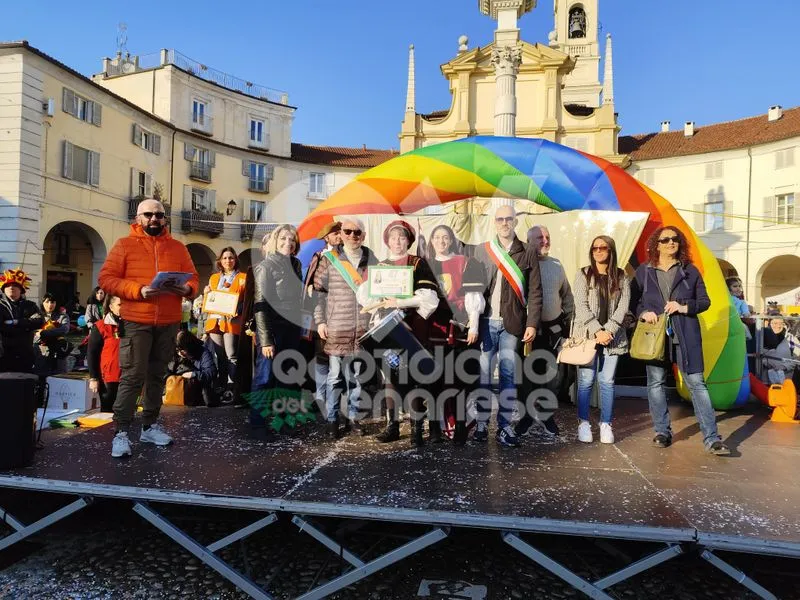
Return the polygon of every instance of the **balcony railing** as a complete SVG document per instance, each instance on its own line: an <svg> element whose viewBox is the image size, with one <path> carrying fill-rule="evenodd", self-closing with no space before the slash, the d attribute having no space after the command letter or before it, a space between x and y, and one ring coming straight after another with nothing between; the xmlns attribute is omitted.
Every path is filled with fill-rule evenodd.
<svg viewBox="0 0 800 600"><path fill-rule="evenodd" d="M259 240L265 235L273 231L278 226L275 224L267 223L245 222L241 227L241 242L248 242L254 239Z"/></svg>
<svg viewBox="0 0 800 600"><path fill-rule="evenodd" d="M309 199L318 200L326 199L333 194L335 190L333 186L323 186L315 190L309 189L308 196Z"/></svg>
<svg viewBox="0 0 800 600"><path fill-rule="evenodd" d="M213 117L206 114L194 114L192 117L191 126L191 130L206 135L212 135L213 131Z"/></svg>
<svg viewBox="0 0 800 600"><path fill-rule="evenodd" d="M224 229L224 220L221 214L203 210L183 210L181 213L182 231L186 233L195 232L203 232L215 236L222 234Z"/></svg>
<svg viewBox="0 0 800 600"><path fill-rule="evenodd" d="M263 193L268 193L270 180L265 178L249 178L249 191Z"/></svg>
<svg viewBox="0 0 800 600"><path fill-rule="evenodd" d="M137 213L138 205L144 198L140 196L136 196L129 199L128 210L128 214L129 222L134 223ZM171 207L169 204L165 204L164 207L167 221L169 221L171 214Z"/></svg>
<svg viewBox="0 0 800 600"><path fill-rule="evenodd" d="M196 161L192 161L191 167L190 178L206 182L211 182L211 171L212 167L207 163Z"/></svg>

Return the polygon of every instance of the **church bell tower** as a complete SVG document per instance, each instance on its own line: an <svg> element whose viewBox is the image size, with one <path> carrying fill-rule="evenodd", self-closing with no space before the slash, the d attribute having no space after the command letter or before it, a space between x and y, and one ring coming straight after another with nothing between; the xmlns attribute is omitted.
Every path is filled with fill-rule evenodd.
<svg viewBox="0 0 800 600"><path fill-rule="evenodd" d="M577 60L573 71L563 79L564 87L561 94L564 104L577 104L589 107L599 107L602 87L599 78L600 55L599 38L599 0L554 0L555 28L550 34L549 46L568 54Z"/></svg>

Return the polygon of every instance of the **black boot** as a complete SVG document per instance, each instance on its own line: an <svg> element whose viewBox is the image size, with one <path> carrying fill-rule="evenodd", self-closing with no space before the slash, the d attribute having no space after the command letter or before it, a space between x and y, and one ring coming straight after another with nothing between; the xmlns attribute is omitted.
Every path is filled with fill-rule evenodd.
<svg viewBox="0 0 800 600"><path fill-rule="evenodd" d="M443 436L440 422L436 420L428 420L429 432L429 440L431 443L438 444L444 442L445 440Z"/></svg>
<svg viewBox="0 0 800 600"><path fill-rule="evenodd" d="M357 436L362 436L366 435L366 431L360 422L356 420L348 420L347 424L346 429L350 435Z"/></svg>
<svg viewBox="0 0 800 600"><path fill-rule="evenodd" d="M411 443L412 447L419 448L424 447L424 440L423 436L424 430L424 419L417 420L411 420Z"/></svg>
<svg viewBox="0 0 800 600"><path fill-rule="evenodd" d="M395 409L387 409L387 425L383 431L376 435L376 440L380 443L387 443L399 440L400 436L399 429L399 424L395 418Z"/></svg>
<svg viewBox="0 0 800 600"><path fill-rule="evenodd" d="M461 420L456 420L455 427L453 439L453 443L457 446L465 446L467 439L467 428L465 422Z"/></svg>
<svg viewBox="0 0 800 600"><path fill-rule="evenodd" d="M328 438L332 440L336 440L340 438L338 417L333 421L327 423L326 428L326 434Z"/></svg>

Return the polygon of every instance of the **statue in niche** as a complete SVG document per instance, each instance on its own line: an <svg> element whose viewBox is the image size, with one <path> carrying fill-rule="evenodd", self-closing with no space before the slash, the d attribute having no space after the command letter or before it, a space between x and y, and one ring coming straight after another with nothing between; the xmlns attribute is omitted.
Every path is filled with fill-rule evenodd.
<svg viewBox="0 0 800 600"><path fill-rule="evenodd" d="M569 17L569 28L568 37L571 39L582 38L586 38L586 15L584 9L578 6L570 10Z"/></svg>

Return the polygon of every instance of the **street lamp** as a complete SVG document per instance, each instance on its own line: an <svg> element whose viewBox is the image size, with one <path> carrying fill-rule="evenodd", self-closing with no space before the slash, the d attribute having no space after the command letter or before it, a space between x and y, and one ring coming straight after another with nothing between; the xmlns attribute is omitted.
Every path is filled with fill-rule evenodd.
<svg viewBox="0 0 800 600"><path fill-rule="evenodd" d="M227 205L227 210L226 212L228 216L229 216L233 215L235 211L237 206L236 202L232 199L231 199Z"/></svg>

